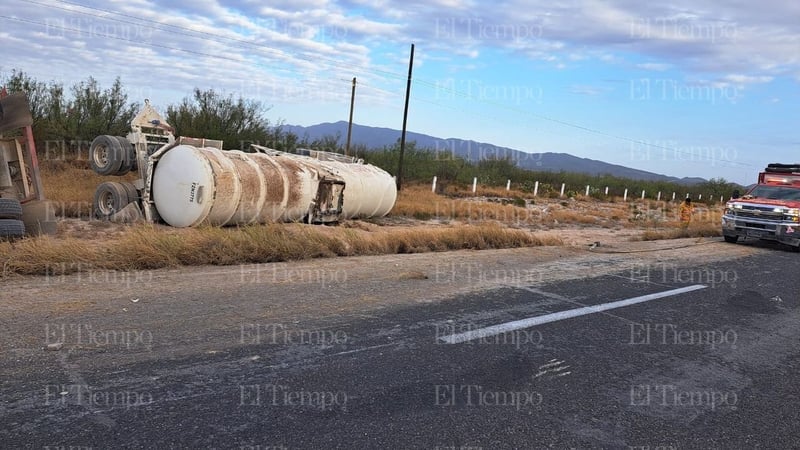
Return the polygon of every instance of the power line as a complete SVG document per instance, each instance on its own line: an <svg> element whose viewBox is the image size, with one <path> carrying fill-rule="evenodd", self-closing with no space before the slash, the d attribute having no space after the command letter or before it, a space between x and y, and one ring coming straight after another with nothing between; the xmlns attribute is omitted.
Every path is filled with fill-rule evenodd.
<svg viewBox="0 0 800 450"><path fill-rule="evenodd" d="M293 55L247 40L204 31L198 31L191 28L161 22L107 9L90 6L65 0L54 0L61 3L152 24L148 25L106 16L30 0L22 0L29 3L65 11L137 26L143 26L170 33L229 45L228 41L249 46L285 58L292 58L315 63L322 61L336 67L351 70L352 66L339 61L317 56ZM638 145L684 154L690 153L678 149L603 131L512 106L499 102L481 98L475 98L472 94L452 89L424 79L414 79L413 83L449 93L476 103L482 103L514 112L531 116L535 118L590 133ZM96 35L109 38L202 56L238 62L243 60L234 58L149 42L143 42L107 33L92 32ZM83 30L49 24L21 18L0 15L4 19L40 25L81 34ZM362 71L401 80L405 78L402 74L371 68L363 67ZM720 161L752 168L751 165L720 158ZM273 70L280 70L297 74L303 73L289 68L272 67ZM370 86L373 89L390 92L382 89ZM427 100L425 101L435 105L438 103Z"/></svg>
<svg viewBox="0 0 800 450"><path fill-rule="evenodd" d="M696 154L691 152L646 141L638 140L617 135L555 119L540 115L524 109L518 108L501 103L475 98L471 94L449 89L443 89L467 100L488 104L522 114L578 128L584 131L609 137L644 146L665 150L679 154L690 156L694 158ZM445 104L418 97L413 98L415 102L424 102L442 108L459 111L463 114L467 114L486 119L495 121L499 121L499 117L475 113L475 112L462 109L457 106ZM755 167L754 165L745 163L738 162L723 158L716 158L716 160L745 167ZM420 80L420 84L431 86L430 82ZM701 162L703 161L691 159L686 162ZM545 129L541 129L542 132L550 133L552 132ZM707 150L713 150L711 147Z"/></svg>
<svg viewBox="0 0 800 450"><path fill-rule="evenodd" d="M524 109L518 108L502 103L480 98L476 98L471 94L444 87L425 80L416 80L417 83L427 87L432 87L475 102L487 104L514 112L529 115L539 119L555 123L587 132L639 145L670 151L687 155L692 155L692 153L642 140L622 136L554 118ZM749 167L753 167L752 165L738 162L722 158L718 160L734 164Z"/></svg>

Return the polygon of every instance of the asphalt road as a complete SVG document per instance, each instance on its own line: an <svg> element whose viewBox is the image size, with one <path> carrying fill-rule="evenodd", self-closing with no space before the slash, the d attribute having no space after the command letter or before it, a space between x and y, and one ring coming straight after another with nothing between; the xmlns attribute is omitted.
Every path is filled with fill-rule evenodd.
<svg viewBox="0 0 800 450"><path fill-rule="evenodd" d="M318 448L615 448L638 449L731 448L793 448L800 442L800 349L800 259L796 253L766 248L749 255L711 264L690 265L652 261L601 274L590 271L585 278L549 282L532 279L450 296L425 298L426 283L448 282L448 265L437 266L437 271L407 276L408 285L423 293L418 301L358 314L350 310L303 319L256 317L249 321L225 309L226 298L263 303L258 287L230 294L196 295L191 301L220 304L216 323L233 316L225 326L211 327L191 307L146 322L106 324L56 312L22 315L29 324L5 323L17 348L3 350L0 402L0 445L4 448L228 448L251 449ZM169 330L193 323L203 324L193 333L169 334ZM543 323L518 322L538 316ZM640 303L620 306L619 301L630 299ZM599 312L586 306L610 308Z"/></svg>

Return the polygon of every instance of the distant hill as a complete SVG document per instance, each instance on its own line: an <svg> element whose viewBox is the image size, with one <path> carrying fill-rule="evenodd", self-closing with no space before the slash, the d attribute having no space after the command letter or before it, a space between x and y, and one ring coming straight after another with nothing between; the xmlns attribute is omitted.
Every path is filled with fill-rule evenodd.
<svg viewBox="0 0 800 450"><path fill-rule="evenodd" d="M407 132L406 142L416 141L417 148L432 149L445 155L459 156L473 162L491 157L508 158L516 162L519 167L540 171L561 171L583 173L594 175L608 174L613 176L650 181L668 181L689 185L707 181L701 178L678 178L591 159L578 157L565 153L546 152L542 153L529 153L510 148L497 146L492 144L454 138L439 138L419 133ZM393 145L400 137L402 131L387 128L373 127L353 124L351 144L363 144L372 149ZM301 126L285 125L281 128L297 135L301 138L306 137L310 140L339 135L341 145L346 140L348 123L344 121L333 123L323 123L306 127Z"/></svg>

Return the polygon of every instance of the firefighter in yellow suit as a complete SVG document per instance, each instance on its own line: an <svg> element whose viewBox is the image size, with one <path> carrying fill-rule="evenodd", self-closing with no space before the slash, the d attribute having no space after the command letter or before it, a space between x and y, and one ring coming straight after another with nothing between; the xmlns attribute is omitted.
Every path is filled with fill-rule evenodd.
<svg viewBox="0 0 800 450"><path fill-rule="evenodd" d="M691 202L691 198L687 197L681 204L680 209L680 220L682 228L688 228L691 220L694 207Z"/></svg>

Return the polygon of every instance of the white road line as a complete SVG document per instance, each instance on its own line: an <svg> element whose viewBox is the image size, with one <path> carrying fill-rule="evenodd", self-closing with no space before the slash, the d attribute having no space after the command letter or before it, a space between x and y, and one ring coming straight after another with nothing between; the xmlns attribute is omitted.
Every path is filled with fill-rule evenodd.
<svg viewBox="0 0 800 450"><path fill-rule="evenodd" d="M694 285L685 287L608 303L569 310L505 323L488 327L447 336L440 338L444 342L454 344L497 335L520 329L576 317L632 305L666 297L706 288L706 285Z"/></svg>

